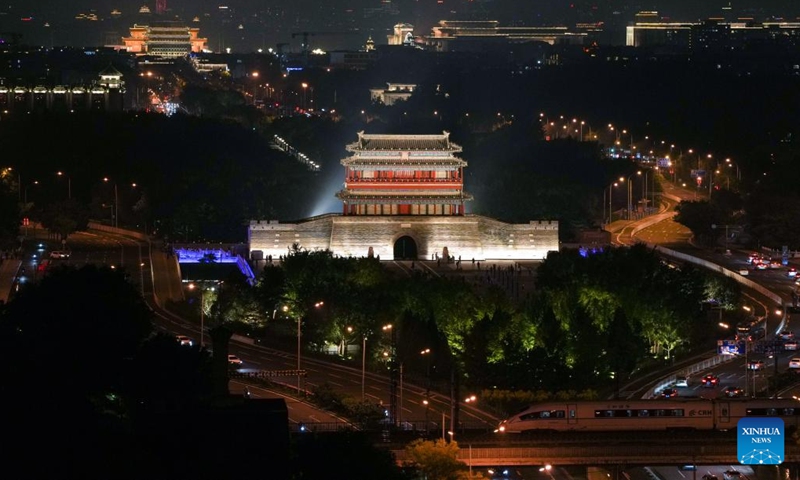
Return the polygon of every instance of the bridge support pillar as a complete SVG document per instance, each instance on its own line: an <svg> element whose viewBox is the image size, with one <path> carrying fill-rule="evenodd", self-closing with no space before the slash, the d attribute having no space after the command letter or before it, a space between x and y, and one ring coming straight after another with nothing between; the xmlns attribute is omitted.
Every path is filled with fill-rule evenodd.
<svg viewBox="0 0 800 480"><path fill-rule="evenodd" d="M780 473L780 469L778 465L754 465L753 470L755 475L758 480L781 480Z"/></svg>

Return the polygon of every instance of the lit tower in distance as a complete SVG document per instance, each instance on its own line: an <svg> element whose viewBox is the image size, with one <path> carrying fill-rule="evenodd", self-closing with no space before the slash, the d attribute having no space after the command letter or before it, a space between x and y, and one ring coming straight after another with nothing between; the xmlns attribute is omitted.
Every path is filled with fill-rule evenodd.
<svg viewBox="0 0 800 480"><path fill-rule="evenodd" d="M167 1L165 0L156 0L156 14L161 15L165 14L167 9Z"/></svg>

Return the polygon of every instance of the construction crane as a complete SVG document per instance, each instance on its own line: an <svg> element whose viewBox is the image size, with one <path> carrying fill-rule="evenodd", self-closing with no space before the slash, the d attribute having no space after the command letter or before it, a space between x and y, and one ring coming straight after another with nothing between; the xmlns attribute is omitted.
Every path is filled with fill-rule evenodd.
<svg viewBox="0 0 800 480"><path fill-rule="evenodd" d="M356 34L360 32L349 31L331 32L313 32L305 31L303 32L293 32L291 35L293 39L299 36L302 36L302 53L308 53L309 49L308 36L327 35L347 35Z"/></svg>

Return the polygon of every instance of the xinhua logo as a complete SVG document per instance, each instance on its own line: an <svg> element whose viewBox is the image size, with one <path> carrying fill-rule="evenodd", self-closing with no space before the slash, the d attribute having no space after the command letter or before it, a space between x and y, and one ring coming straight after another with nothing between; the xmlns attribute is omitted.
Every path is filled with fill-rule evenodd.
<svg viewBox="0 0 800 480"><path fill-rule="evenodd" d="M770 464L774 465L782 463L784 458L784 423L782 419L773 417L759 418L750 417L739 420L737 428L737 455L741 464L749 465Z"/></svg>

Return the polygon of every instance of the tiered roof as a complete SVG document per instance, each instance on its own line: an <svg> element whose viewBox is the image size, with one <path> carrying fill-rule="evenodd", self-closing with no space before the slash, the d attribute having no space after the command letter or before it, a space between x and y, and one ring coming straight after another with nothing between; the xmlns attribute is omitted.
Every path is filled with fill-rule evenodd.
<svg viewBox="0 0 800 480"><path fill-rule="evenodd" d="M352 152L373 150L384 151L419 151L423 150L459 152L462 150L460 146L450 141L448 131L441 134L425 135L395 135L373 134L365 134L363 131L358 133L358 141L347 146L347 150Z"/></svg>

